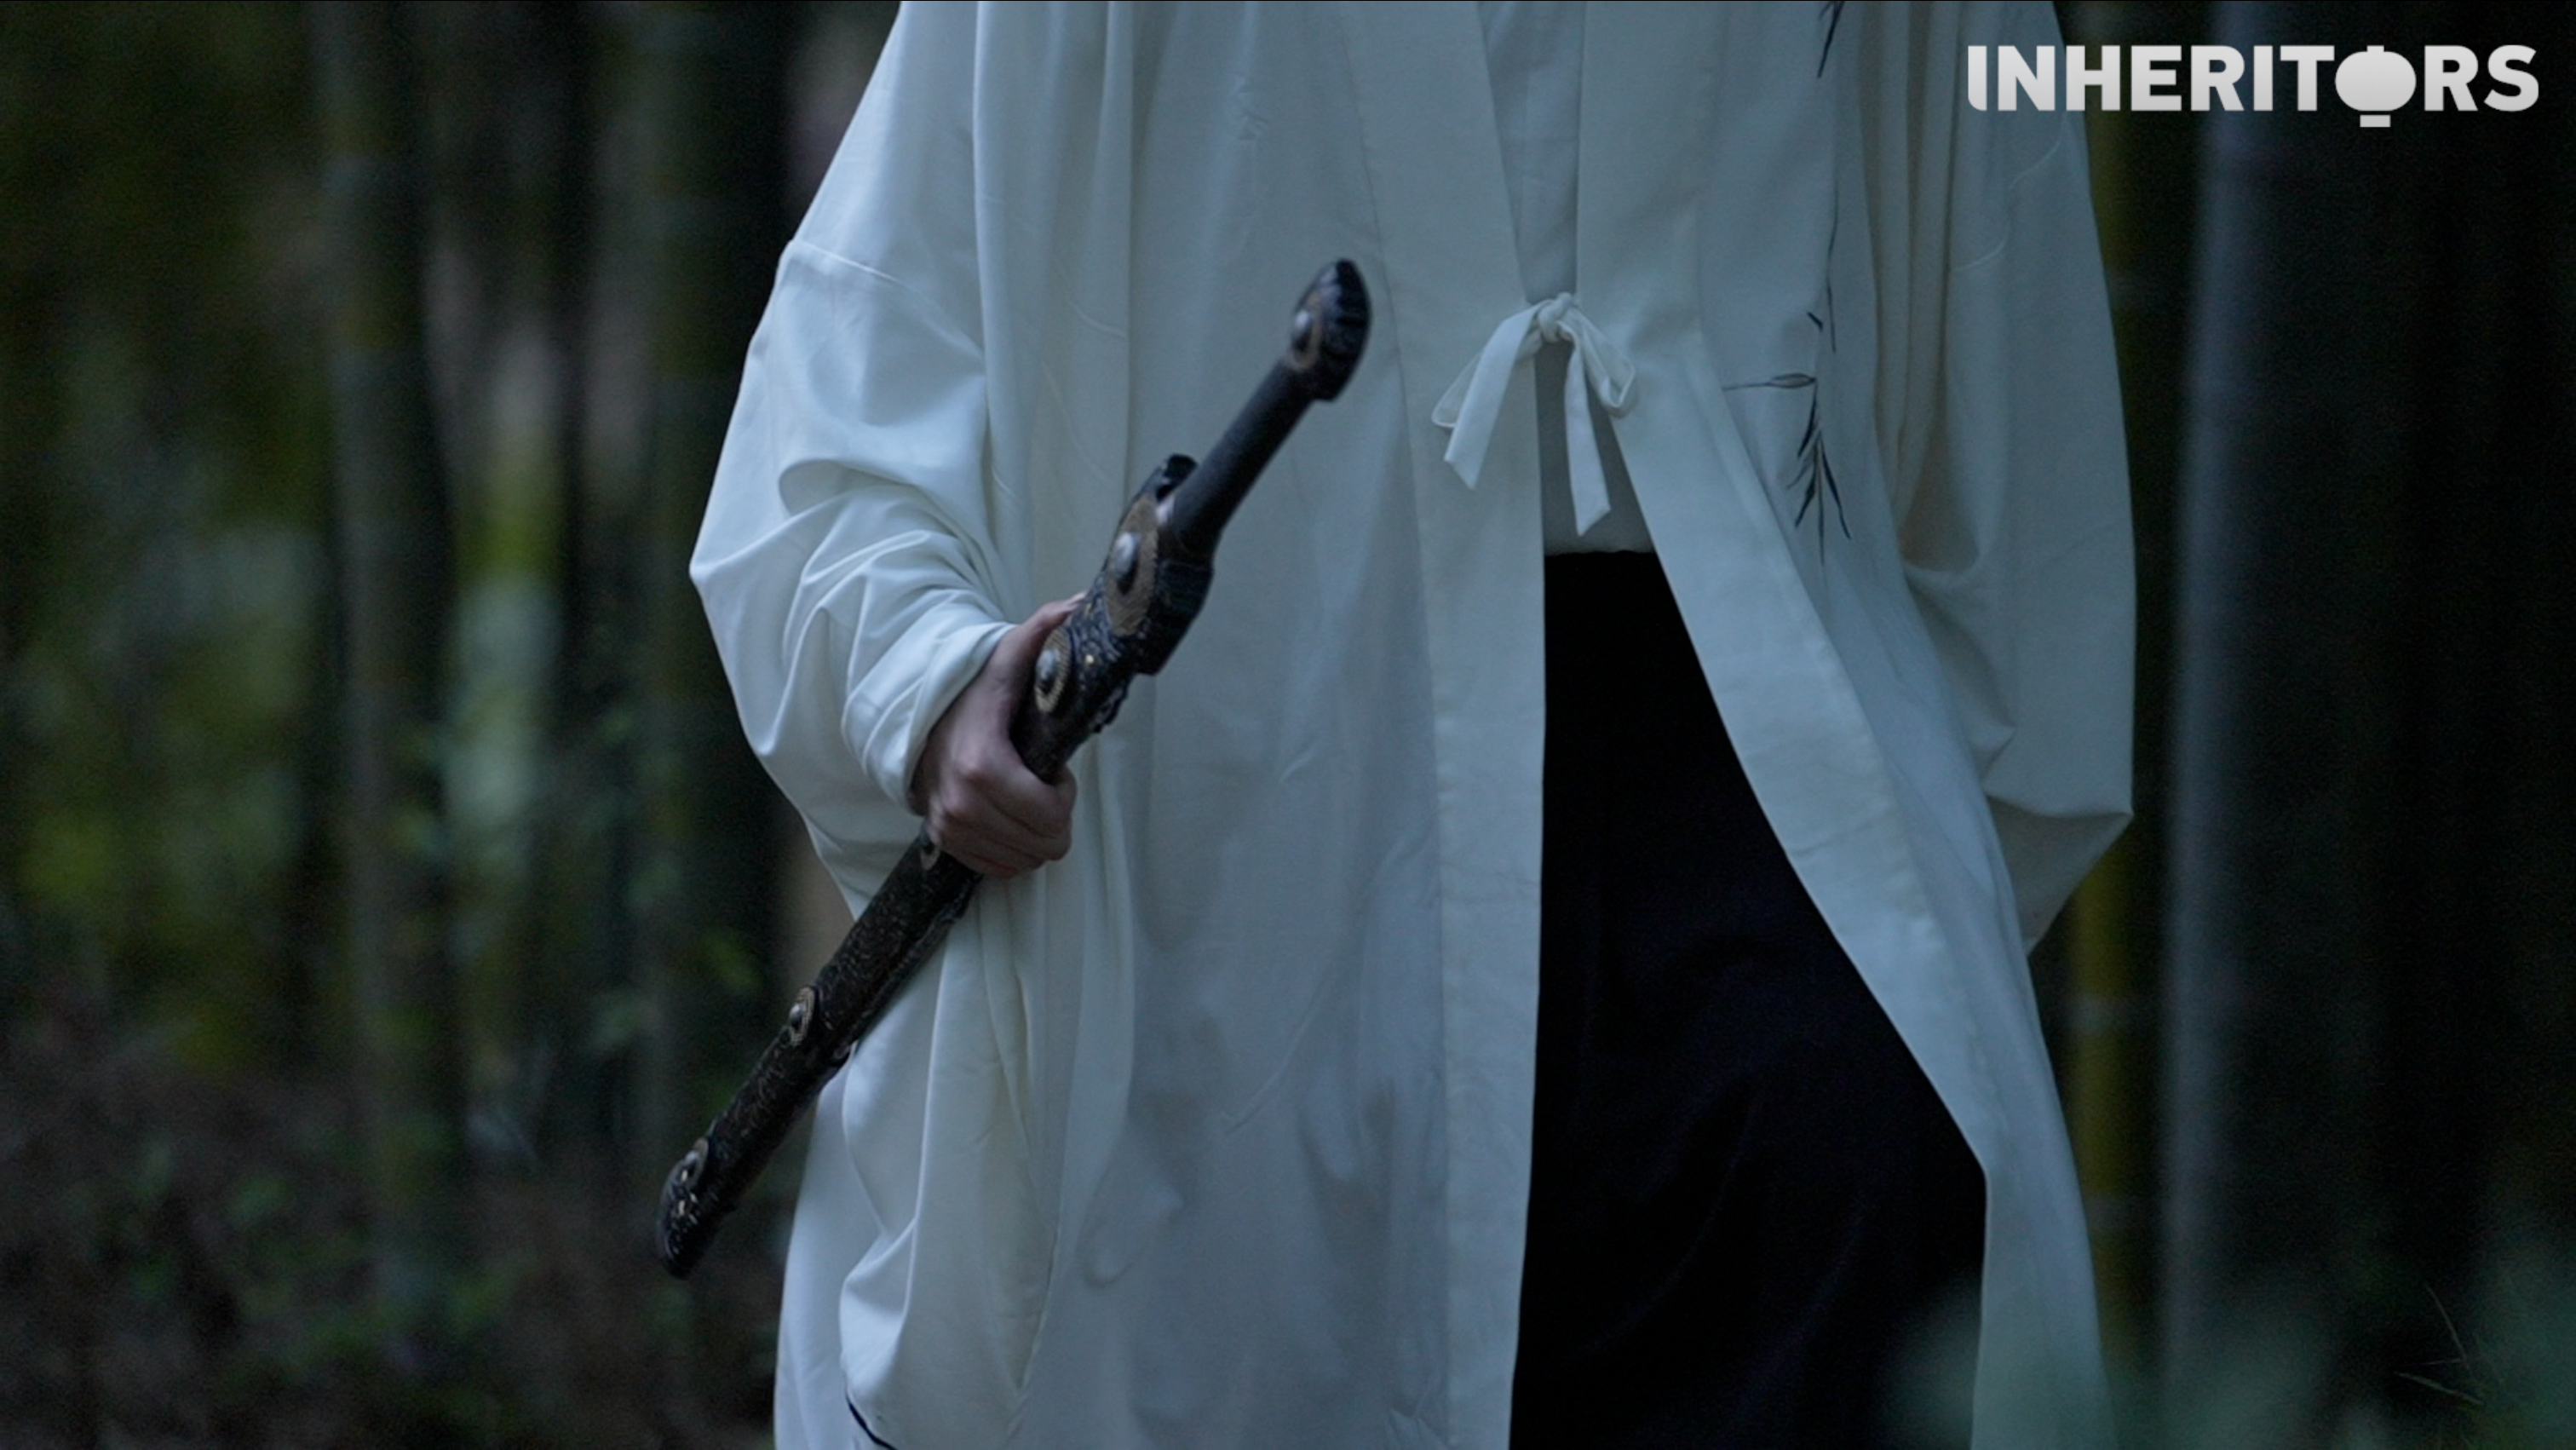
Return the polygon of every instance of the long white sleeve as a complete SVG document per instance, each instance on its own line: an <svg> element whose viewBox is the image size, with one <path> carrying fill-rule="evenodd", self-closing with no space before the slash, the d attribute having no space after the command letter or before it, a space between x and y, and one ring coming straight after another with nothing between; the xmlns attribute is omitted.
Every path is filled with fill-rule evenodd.
<svg viewBox="0 0 2576 1450"><path fill-rule="evenodd" d="M1980 773L2011 874L2025 941L2034 943L2129 817L2133 696L2134 578L2122 412L2079 114L1970 109L1953 86L1913 92L1891 80L1873 93L1909 99L1872 116L1891 165L1871 182L1878 213L1881 440L1908 581L1938 653ZM1905 11L1880 65L1956 64L1965 44L2054 45L2058 39L2048 6L1986 4Z"/></svg>
<svg viewBox="0 0 2576 1450"><path fill-rule="evenodd" d="M969 49L935 30L948 19L934 7L898 26L847 144L780 265L775 292L748 354L742 389L692 564L752 747L809 822L828 861L845 882L873 878L915 828L902 802L924 736L1016 615L993 566L994 499L987 485L987 383L974 303L972 177L961 99L939 99Z"/></svg>
<svg viewBox="0 0 2576 1450"><path fill-rule="evenodd" d="M2028 944L2034 943L2129 817L2133 694L2134 571L2120 400L2078 129L2066 125L2060 145L2013 182L2009 231L1999 247L1953 271L1944 344L1947 473L1919 488L1903 524L1909 574L1978 756Z"/></svg>

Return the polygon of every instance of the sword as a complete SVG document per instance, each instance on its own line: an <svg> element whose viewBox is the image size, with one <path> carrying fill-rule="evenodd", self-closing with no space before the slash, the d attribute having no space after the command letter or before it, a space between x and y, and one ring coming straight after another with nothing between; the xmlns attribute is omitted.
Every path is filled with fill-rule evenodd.
<svg viewBox="0 0 2576 1450"><path fill-rule="evenodd" d="M1055 779L1074 749L1112 721L1135 674L1159 673L1204 602L1221 533L1240 501L1311 402L1336 398L1359 360L1371 320L1366 292L1357 269L1345 259L1324 269L1297 304L1287 349L1203 462L1172 455L1141 486L1122 517L1105 562L1072 615L1043 641L1010 735L1025 764L1041 779ZM669 1173L661 1197L656 1246L661 1263L675 1277L686 1277L795 1122L963 914L983 877L931 843L925 830L909 848L813 982L801 990L742 1088Z"/></svg>

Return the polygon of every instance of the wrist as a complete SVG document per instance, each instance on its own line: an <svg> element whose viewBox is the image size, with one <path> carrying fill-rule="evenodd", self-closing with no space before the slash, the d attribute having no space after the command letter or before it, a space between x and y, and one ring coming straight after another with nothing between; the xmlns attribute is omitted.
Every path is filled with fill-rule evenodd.
<svg viewBox="0 0 2576 1450"><path fill-rule="evenodd" d="M922 768L932 730L981 669L1009 626L962 602L928 611L858 684L844 710L843 732L862 767L887 798L921 815Z"/></svg>

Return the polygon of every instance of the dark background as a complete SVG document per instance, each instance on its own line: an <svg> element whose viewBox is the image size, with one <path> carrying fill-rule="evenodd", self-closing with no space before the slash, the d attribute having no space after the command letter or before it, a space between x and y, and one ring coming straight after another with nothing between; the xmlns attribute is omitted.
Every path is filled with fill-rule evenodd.
<svg viewBox="0 0 2576 1450"><path fill-rule="evenodd" d="M789 1173L775 1171L694 1280L662 1280L647 1249L652 1192L847 919L741 742L683 566L771 264L855 106L893 7L0 5L0 1444L762 1444ZM2034 961L2086 1187L2127 1440L2135 1446L2576 1446L2576 534L2576 120L2551 77L2575 26L2557 7L2086 3L2058 7L2080 42L2534 46L2540 103L2521 113L2404 113L2368 131L2328 93L2317 113L2093 114L2094 177L2127 391L2140 561L2139 818Z"/></svg>

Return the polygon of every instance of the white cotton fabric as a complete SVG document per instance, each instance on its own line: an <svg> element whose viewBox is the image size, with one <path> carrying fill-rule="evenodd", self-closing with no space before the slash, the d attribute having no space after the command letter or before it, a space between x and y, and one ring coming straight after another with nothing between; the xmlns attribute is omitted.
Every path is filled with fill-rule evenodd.
<svg viewBox="0 0 2576 1450"><path fill-rule="evenodd" d="M1615 432L1595 430L1594 406L1614 418L1627 410L1635 376L1634 362L1583 315L1572 293L1563 293L1509 315L1435 406L1432 421L1452 434L1443 458L1470 488L1481 475L1507 397L1523 368L1550 344L1564 347L1561 405L1571 514L1578 535L1592 529L1611 513L1612 504L1602 460L1604 441L1615 447ZM1552 470L1541 462L1542 488L1549 487Z"/></svg>
<svg viewBox="0 0 2576 1450"><path fill-rule="evenodd" d="M1625 402L1606 409L1589 384L1606 370L1600 347L1586 358L1572 346L1577 334L1562 321L1575 310L1576 234L1585 4L1580 0L1477 0L1514 236L1531 328L1524 334L1499 326L1494 339L1515 338L1514 362L1529 362L1535 382L1543 544L1548 554L1594 551L1652 552L1652 541L1624 469L1609 419ZM1448 454L1454 468L1463 452L1478 461L1460 472L1472 483L1493 420L1478 416L1452 438ZM1464 373L1451 391L1461 405L1474 378ZM1535 304L1554 303L1547 321L1539 323ZM1592 377L1571 370L1579 363L1590 365ZM1491 366L1491 345L1479 362ZM1455 417L1434 418L1448 428Z"/></svg>
<svg viewBox="0 0 2576 1450"><path fill-rule="evenodd" d="M1574 290L1576 274L1576 199L1578 192L1584 5L1581 0L1477 0L1504 174L1525 295L1532 302Z"/></svg>
<svg viewBox="0 0 2576 1450"><path fill-rule="evenodd" d="M778 1444L934 1446L1506 1446L1527 1185L1536 992L1544 637L1536 388L1512 370L1472 490L1449 464L1436 405L1528 297L1475 7L907 5L840 156L778 269L694 563L751 738L856 906L918 825L899 803L925 733L1008 624L1092 577L1125 497L1165 451L1208 445L1280 348L1288 304L1327 259L1355 259L1380 307L1370 352L1342 400L1312 412L1234 520L1206 611L1172 663L1081 756L1072 854L1028 878L991 886L821 1100L791 1246L779 1345ZM2131 564L2116 385L2078 128L2060 114L1975 112L1957 104L1963 45L2053 43L2047 6L1592 6L1584 14L1573 298L1634 372L1617 449L1749 778L1807 889L1959 1123L1989 1181L1976 1445L2108 1445L2082 1217L2023 953L2126 816ZM1811 407L1835 483L1808 496Z"/></svg>

